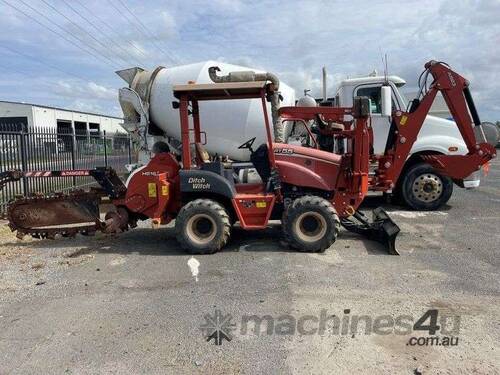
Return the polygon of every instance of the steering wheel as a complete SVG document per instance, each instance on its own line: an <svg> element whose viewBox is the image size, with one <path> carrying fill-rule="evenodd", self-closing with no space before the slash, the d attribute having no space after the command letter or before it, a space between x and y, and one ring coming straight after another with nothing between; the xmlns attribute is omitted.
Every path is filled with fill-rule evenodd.
<svg viewBox="0 0 500 375"><path fill-rule="evenodd" d="M254 137L239 146L238 149L247 149L252 153L253 153L253 149L252 148L254 141L255 143L256 137Z"/></svg>

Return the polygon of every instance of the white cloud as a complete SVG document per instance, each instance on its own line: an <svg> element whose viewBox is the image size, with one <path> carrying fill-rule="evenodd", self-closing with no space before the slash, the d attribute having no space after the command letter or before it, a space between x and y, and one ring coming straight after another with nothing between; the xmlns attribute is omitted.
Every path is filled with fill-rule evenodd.
<svg viewBox="0 0 500 375"><path fill-rule="evenodd" d="M323 84L322 79L322 70L314 71L314 72L304 69L300 69L296 71L281 72L280 76L284 82L295 88L297 97L303 96L305 90L310 90L309 95L316 97L321 97ZM346 79L345 75L338 73L331 73L327 71L327 96L331 97L334 95L334 91L342 79Z"/></svg>
<svg viewBox="0 0 500 375"><path fill-rule="evenodd" d="M60 95L76 98L94 100L98 99L109 100L117 100L117 91L114 89L107 88L94 82L83 83L79 81L73 80L74 81L66 80L58 80L55 85L55 92Z"/></svg>
<svg viewBox="0 0 500 375"><path fill-rule="evenodd" d="M484 119L496 120L500 119L498 111L498 97L500 93L500 54L495 51L500 41L500 24L497 19L500 14L500 1L496 0L471 1L463 0L458 1L445 0L441 5L436 13L431 17L424 20L409 44L418 46L418 52L423 54L427 51L437 59L447 61L456 70L471 82L471 89Z"/></svg>
<svg viewBox="0 0 500 375"><path fill-rule="evenodd" d="M153 1L126 0L129 7L157 39L156 43L139 30L142 26L132 23L105 2L90 0L84 4L96 13L94 21L102 28L99 34L72 14L74 20L102 40L107 36L114 41L103 47L86 35L84 40L115 61L121 57L134 60L134 64L151 69L158 65L173 66L172 55L185 64L224 56L225 61L278 73L281 79L296 88L299 96L306 87L319 96L321 85L321 67L326 64L329 74L329 94L333 95L334 87L341 78L367 73L375 69L382 71L381 53L389 53L389 73L399 75L408 81L408 86L414 86L426 60L437 59L446 61L469 80L483 120L500 120L498 100L500 93L500 54L496 51L500 43L500 0L444 0L372 1L290 0L286 2L265 0L246 1L234 0L191 0ZM117 105L116 94L107 87L119 88L123 83L112 71L130 66L128 62L117 62L111 67L66 42L5 5L0 3L0 45L5 44L65 70L87 78L89 82L75 82L64 75L21 57L6 53L0 47L0 61L21 66L36 75L44 75L48 72L57 77L52 100L69 98L93 104L100 103L110 110ZM39 98L47 89L47 83L37 82L30 86L25 84L15 95L25 95L27 102L35 93ZM48 16L66 29L68 24L44 8ZM0 87L0 97L12 95L12 88L7 89ZM65 14L71 14L63 3L57 3ZM31 6L42 9L41 4L34 2ZM168 53L162 53L157 44Z"/></svg>
<svg viewBox="0 0 500 375"><path fill-rule="evenodd" d="M67 108L79 111L92 113L103 114L111 116L122 117L121 109L115 106L111 107L106 106L101 102L91 102L84 100L75 100L68 103Z"/></svg>
<svg viewBox="0 0 500 375"><path fill-rule="evenodd" d="M87 86L88 91L92 96L93 94L96 98L103 99L107 99L112 100L117 98L118 94L117 95L117 90L104 87L93 82L89 82Z"/></svg>
<svg viewBox="0 0 500 375"><path fill-rule="evenodd" d="M160 30L160 35L168 37L171 37L177 34L177 28L176 30L177 25L175 19L168 11L165 10L160 13L161 14L162 22L162 27Z"/></svg>
<svg viewBox="0 0 500 375"><path fill-rule="evenodd" d="M236 13L240 12L244 8L244 4L239 0L212 0L210 6L214 9L220 12L228 12L226 13L232 12Z"/></svg>

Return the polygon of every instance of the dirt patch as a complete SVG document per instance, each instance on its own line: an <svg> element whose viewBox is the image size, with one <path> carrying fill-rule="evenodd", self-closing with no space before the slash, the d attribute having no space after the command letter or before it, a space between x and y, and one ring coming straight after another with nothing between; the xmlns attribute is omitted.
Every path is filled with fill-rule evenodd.
<svg viewBox="0 0 500 375"><path fill-rule="evenodd" d="M0 243L4 241L5 240L11 240L16 238L14 234L10 229L8 226L6 221L2 220L0 220Z"/></svg>
<svg viewBox="0 0 500 375"><path fill-rule="evenodd" d="M93 252L93 250L89 248L76 248L78 249L74 249L64 252L62 255L63 257L68 258L75 258L80 256L89 254L89 253Z"/></svg>
<svg viewBox="0 0 500 375"><path fill-rule="evenodd" d="M45 267L46 263L44 262L37 262L33 264L32 263L31 268L34 270L39 270Z"/></svg>

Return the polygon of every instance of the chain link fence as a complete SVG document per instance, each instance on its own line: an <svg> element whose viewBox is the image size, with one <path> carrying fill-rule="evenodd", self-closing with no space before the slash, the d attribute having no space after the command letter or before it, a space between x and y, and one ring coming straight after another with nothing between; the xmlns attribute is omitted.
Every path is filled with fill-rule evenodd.
<svg viewBox="0 0 500 375"><path fill-rule="evenodd" d="M83 133L75 132L72 128L65 131L58 131L53 128L28 128L28 130L20 129L15 125L4 125L0 131L0 172L9 170L38 171L78 169L92 169L96 167L108 166L114 168L118 174L124 176L127 172L125 165L136 162L137 158L129 135L117 133L109 135L105 132ZM96 183L92 177L52 177L48 178L40 177L26 177L19 181L8 183L0 193L0 216L4 216L9 201L20 194L25 196L36 193L47 193L87 187Z"/></svg>

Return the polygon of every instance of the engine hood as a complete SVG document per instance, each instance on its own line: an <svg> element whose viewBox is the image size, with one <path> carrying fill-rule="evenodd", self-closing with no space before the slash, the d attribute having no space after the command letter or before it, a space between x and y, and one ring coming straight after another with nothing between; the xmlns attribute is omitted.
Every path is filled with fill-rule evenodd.
<svg viewBox="0 0 500 375"><path fill-rule="evenodd" d="M455 129L458 133L459 132L458 128L455 122L454 121L435 116L429 115L427 115L425 121L424 126L427 124L434 126L442 127L446 127L448 129L451 127Z"/></svg>
<svg viewBox="0 0 500 375"><path fill-rule="evenodd" d="M467 148L456 123L453 121L430 115L427 115L416 141L412 149L412 153L426 151L433 151L445 154L467 154ZM458 151L451 153L448 151L449 147L457 147Z"/></svg>

